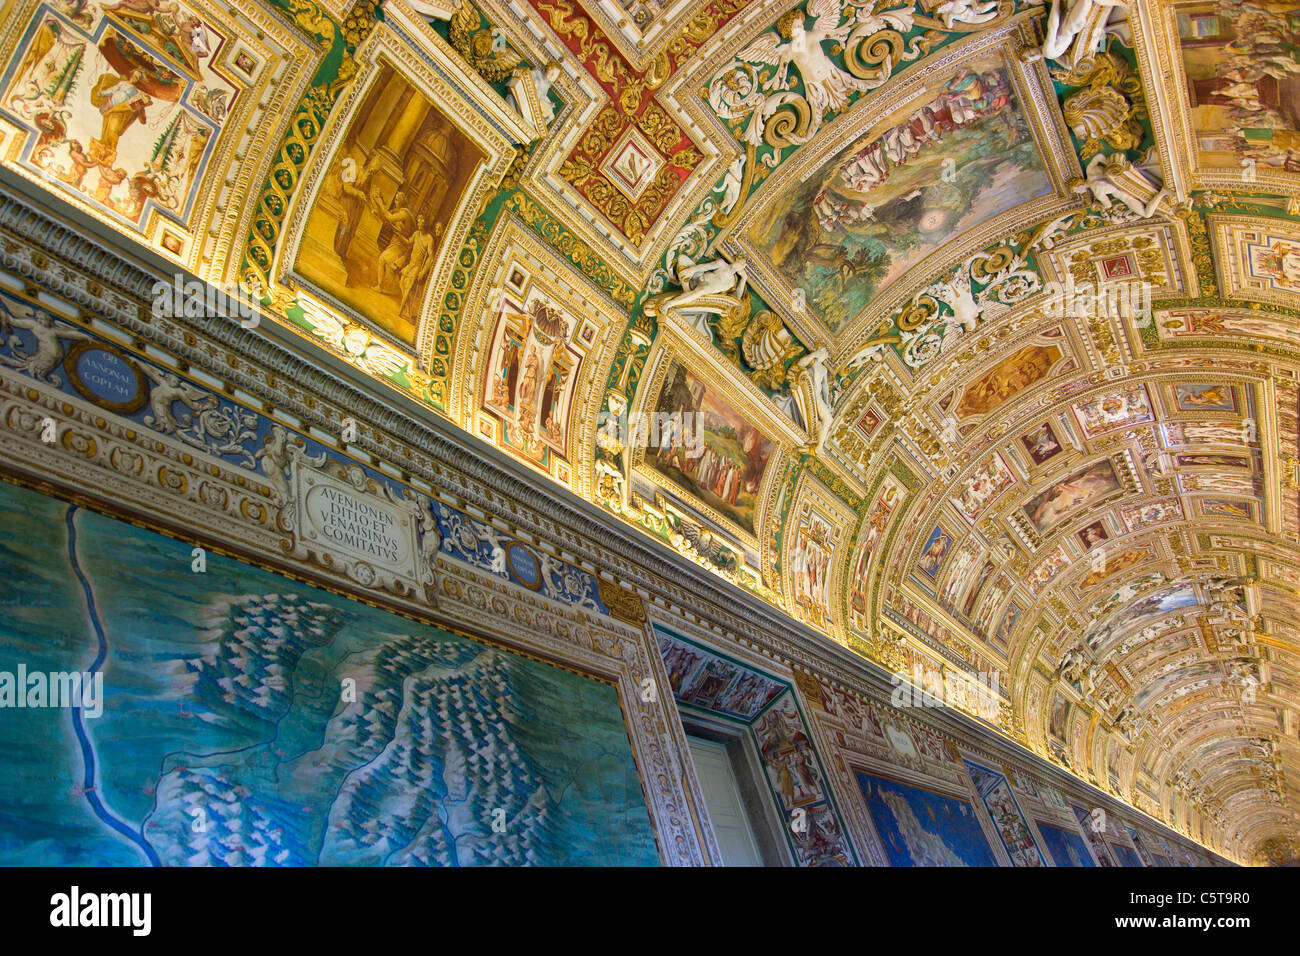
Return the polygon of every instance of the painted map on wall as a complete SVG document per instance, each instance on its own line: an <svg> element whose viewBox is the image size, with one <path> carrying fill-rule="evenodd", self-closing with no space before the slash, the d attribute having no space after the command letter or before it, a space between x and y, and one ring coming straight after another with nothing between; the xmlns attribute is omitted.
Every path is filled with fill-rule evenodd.
<svg viewBox="0 0 1300 956"><path fill-rule="evenodd" d="M1139 867L1144 865L1133 848L1117 843L1111 843L1110 845L1119 861L1120 865L1124 867Z"/></svg>
<svg viewBox="0 0 1300 956"><path fill-rule="evenodd" d="M1058 867L1095 867L1096 863L1079 833L1039 821L1038 830Z"/></svg>
<svg viewBox="0 0 1300 956"><path fill-rule="evenodd" d="M369 607L208 552L205 573L193 572L190 546L13 486L0 485L0 572L10 584L0 643L0 671L102 673L102 716L93 707L0 708L0 759L8 771L0 782L0 864L155 865L653 865L659 859L615 688Z"/></svg>
<svg viewBox="0 0 1300 956"><path fill-rule="evenodd" d="M997 862L970 802L860 772L856 776L892 866L996 866Z"/></svg>

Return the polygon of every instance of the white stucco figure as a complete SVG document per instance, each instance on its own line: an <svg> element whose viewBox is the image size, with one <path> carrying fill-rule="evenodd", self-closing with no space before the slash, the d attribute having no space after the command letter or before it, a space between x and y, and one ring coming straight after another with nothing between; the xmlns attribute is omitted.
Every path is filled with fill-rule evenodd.
<svg viewBox="0 0 1300 956"><path fill-rule="evenodd" d="M747 287L747 265L744 259L738 259L734 264L722 259L696 263L683 254L677 262L676 275L683 292L669 298L660 307L661 312L670 309L682 310L706 296L724 295L739 299Z"/></svg>
<svg viewBox="0 0 1300 956"><path fill-rule="evenodd" d="M814 449L820 449L828 436L832 422L833 408L830 392L829 352L824 346L798 359L790 369L796 381L806 380L813 402L812 407L804 410L804 417L811 437L815 426L816 432Z"/></svg>
<svg viewBox="0 0 1300 956"><path fill-rule="evenodd" d="M1099 154L1091 160L1085 170L1086 179L1074 186L1074 192L1081 194L1085 192L1091 193L1095 201L1105 209L1111 209L1113 200L1117 200L1142 218L1152 218L1160 202L1169 195L1169 189L1163 188L1153 197L1145 203L1125 187L1118 183L1116 177L1124 171L1128 164L1122 160L1111 160Z"/></svg>
<svg viewBox="0 0 1300 956"><path fill-rule="evenodd" d="M789 89L789 68L792 63L798 71L816 124L829 111L839 111L847 105L850 91L873 88L892 73L892 58L887 56L881 68L881 78L874 82L858 79L834 64L823 45L828 39L843 43L858 24L852 21L840 26L841 12L840 0L809 0L806 12L815 19L812 29L806 29L804 11L791 10L778 21L778 31L789 39L781 43L776 33L764 33L737 56L744 61L776 64L777 70L763 88L770 92L783 93Z"/></svg>
<svg viewBox="0 0 1300 956"><path fill-rule="evenodd" d="M997 18L997 3L993 0L982 2L978 0L946 0L934 9L935 16L943 22L946 29L952 30L957 23L981 24Z"/></svg>
<svg viewBox="0 0 1300 956"><path fill-rule="evenodd" d="M1109 10L1125 6L1126 0L1071 0L1063 16L1061 9L1061 0L1053 0L1045 30L1045 38L1041 49L1030 52L1023 58L1029 63L1040 59L1063 60L1080 37L1096 9L1101 8ZM1081 51L1076 48L1073 52L1074 59L1089 55L1092 51Z"/></svg>

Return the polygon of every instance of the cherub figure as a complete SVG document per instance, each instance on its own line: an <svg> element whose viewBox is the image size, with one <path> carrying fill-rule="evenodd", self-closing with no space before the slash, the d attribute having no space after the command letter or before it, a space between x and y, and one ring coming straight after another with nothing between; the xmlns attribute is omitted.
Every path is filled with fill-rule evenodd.
<svg viewBox="0 0 1300 956"><path fill-rule="evenodd" d="M190 417L178 418L173 411L174 405L179 402L191 411L196 412L217 405L216 398L182 382L176 374L168 371L157 371L146 366L145 371L153 384L149 400L152 414L145 417L144 424L167 434L189 426L191 421Z"/></svg>
<svg viewBox="0 0 1300 956"><path fill-rule="evenodd" d="M978 0L946 0L933 11L948 30L953 30L955 24L961 22L973 24L985 23L997 17L997 3L993 0L982 2Z"/></svg>
<svg viewBox="0 0 1300 956"><path fill-rule="evenodd" d="M63 385L61 378L53 373L62 360L64 350L60 340L87 340L89 336L79 331L56 326L52 317L46 313L28 310L26 315L16 315L0 299L0 327L7 331L18 328L30 331L35 339L35 349L30 353L25 354L18 351L19 339L15 334L9 341L12 357L0 356L0 364L19 369L36 379L58 387Z"/></svg>
<svg viewBox="0 0 1300 956"><path fill-rule="evenodd" d="M559 63L553 61L546 64L545 69L535 68L530 70L545 123L548 127L555 120L555 111L553 103L549 96L551 90L561 71L561 67Z"/></svg>
<svg viewBox="0 0 1300 956"><path fill-rule="evenodd" d="M829 111L838 111L847 105L850 90L870 90L872 83L854 77L834 64L821 45L828 40L843 43L858 24L853 20L840 26L841 6L838 0L809 0L806 14L816 18L811 31L805 27L805 12L797 9L789 11L777 21L778 34L787 42L781 42L772 33L765 33L741 52L739 58L747 62L775 63L779 66L775 74L762 88L769 92L786 92L789 87L788 71L791 63L798 69L815 122ZM887 57L881 68L881 77L888 77L892 71L892 58Z"/></svg>

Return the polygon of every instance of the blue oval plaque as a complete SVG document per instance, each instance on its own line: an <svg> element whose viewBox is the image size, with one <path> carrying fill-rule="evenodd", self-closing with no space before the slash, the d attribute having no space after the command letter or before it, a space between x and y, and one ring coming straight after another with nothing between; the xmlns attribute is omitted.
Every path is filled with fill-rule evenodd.
<svg viewBox="0 0 1300 956"><path fill-rule="evenodd" d="M98 349L89 349L79 355L76 367L78 376L85 385L100 398L116 403L122 404L130 402L137 394L137 382L134 372L124 360L110 352Z"/></svg>
<svg viewBox="0 0 1300 956"><path fill-rule="evenodd" d="M84 397L109 410L130 414L142 408L148 399L147 381L140 369L123 353L110 345L84 341L73 344L65 357L65 367L69 374L70 384Z"/></svg>
<svg viewBox="0 0 1300 956"><path fill-rule="evenodd" d="M535 590L540 586L540 570L537 559L530 549L517 542L511 544L506 551L510 568L518 580L525 586Z"/></svg>

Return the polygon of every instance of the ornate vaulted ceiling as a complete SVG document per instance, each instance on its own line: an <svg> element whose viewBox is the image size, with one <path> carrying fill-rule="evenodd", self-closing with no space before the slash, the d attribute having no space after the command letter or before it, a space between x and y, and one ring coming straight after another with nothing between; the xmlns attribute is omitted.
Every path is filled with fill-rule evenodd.
<svg viewBox="0 0 1300 956"><path fill-rule="evenodd" d="M1199 839L1218 833L1242 860L1278 851L1300 830L1300 497L1296 473L1300 377L1300 7L1274 2L1032 2L649 0L390 0L386 3L21 0L6 6L0 140L5 166L218 288L254 290L270 319L591 502L839 644L915 679L996 688L996 707L968 707L973 717Z"/></svg>

